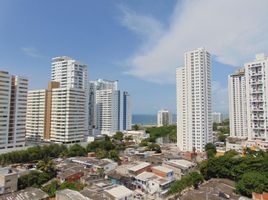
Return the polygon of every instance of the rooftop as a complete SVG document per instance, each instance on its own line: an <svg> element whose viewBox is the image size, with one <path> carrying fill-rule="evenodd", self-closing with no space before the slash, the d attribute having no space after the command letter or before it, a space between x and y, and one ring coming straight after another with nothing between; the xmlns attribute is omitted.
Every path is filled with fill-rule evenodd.
<svg viewBox="0 0 268 200"><path fill-rule="evenodd" d="M38 200L48 198L48 195L40 189L30 187L25 189L11 194L6 194L8 195L1 196L1 200L30 200L28 199L34 200Z"/></svg>
<svg viewBox="0 0 268 200"><path fill-rule="evenodd" d="M173 179L169 179L161 177L151 172L144 172L135 177L135 179L137 179L143 181L149 181L147 180L153 181L159 184L160 185L164 185L173 181Z"/></svg>
<svg viewBox="0 0 268 200"><path fill-rule="evenodd" d="M151 168L157 170L167 173L169 173L173 172L173 170L169 168L161 166L155 166Z"/></svg>
<svg viewBox="0 0 268 200"><path fill-rule="evenodd" d="M173 165L185 168L189 168L195 166L196 164L192 162L182 159L172 159L174 160L170 160L165 163L169 164L173 164Z"/></svg>
<svg viewBox="0 0 268 200"><path fill-rule="evenodd" d="M131 171L135 172L140 170L146 167L148 167L152 164L145 162L141 162L143 163L140 163L132 167L128 168L129 171Z"/></svg>
<svg viewBox="0 0 268 200"><path fill-rule="evenodd" d="M61 190L56 193L56 196L60 194L60 195L64 195L66 197L71 200L73 199L78 200L90 200L90 198L86 197L77 191L72 190L68 189L63 189L65 190Z"/></svg>
<svg viewBox="0 0 268 200"><path fill-rule="evenodd" d="M0 168L0 175L4 175L3 176L5 175L12 174L16 173L9 167L2 167L4 168Z"/></svg>
<svg viewBox="0 0 268 200"><path fill-rule="evenodd" d="M124 186L118 186L111 189L105 191L114 197L118 199L124 198L125 196L129 196L134 194L134 192L133 191L129 189Z"/></svg>
<svg viewBox="0 0 268 200"><path fill-rule="evenodd" d="M145 181L155 176L155 174L151 172L144 172L140 174L135 177L135 179L142 180L140 181Z"/></svg>

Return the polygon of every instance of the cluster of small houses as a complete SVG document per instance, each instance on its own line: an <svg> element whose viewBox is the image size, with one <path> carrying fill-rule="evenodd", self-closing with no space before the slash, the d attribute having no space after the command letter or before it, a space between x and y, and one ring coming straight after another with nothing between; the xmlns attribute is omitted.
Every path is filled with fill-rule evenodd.
<svg viewBox="0 0 268 200"><path fill-rule="evenodd" d="M156 154L150 151L141 151L133 149L126 149L124 155L120 164L110 159L99 159L95 157L94 153L89 153L87 157L75 157L63 159L59 158L54 160L57 170L57 180L62 183L66 181L69 182L79 182L85 185L84 189L78 192L70 189L61 190L56 192L55 200L69 200L73 199L82 200L103 200L120 200L143 199L160 199L165 196L171 184L175 181L181 179L181 177L197 169L196 164L177 155L170 150L163 150L161 154ZM7 200L23 200L27 199L36 200L45 200L49 199L48 195L40 189L34 188L27 188L23 190L17 191L17 187L18 177L23 175L34 169L29 169L23 165L15 168L7 167L0 169L0 192L1 194L0 199Z"/></svg>

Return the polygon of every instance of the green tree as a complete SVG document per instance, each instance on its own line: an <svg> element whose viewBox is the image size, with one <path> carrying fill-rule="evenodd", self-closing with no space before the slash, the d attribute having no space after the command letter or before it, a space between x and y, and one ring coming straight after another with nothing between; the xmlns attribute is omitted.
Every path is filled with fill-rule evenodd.
<svg viewBox="0 0 268 200"><path fill-rule="evenodd" d="M29 174L19 177L18 182L18 187L19 189L23 189L27 187L39 187L43 184L47 182L53 178L54 176L54 174L52 174L44 172L43 173L38 171L31 171Z"/></svg>
<svg viewBox="0 0 268 200"><path fill-rule="evenodd" d="M108 158L109 158L117 162L121 161L120 160L120 158L116 150L113 150L109 151L108 155L109 153Z"/></svg>
<svg viewBox="0 0 268 200"><path fill-rule="evenodd" d="M133 126L133 128L136 132L137 131L141 128L136 124Z"/></svg>
<svg viewBox="0 0 268 200"><path fill-rule="evenodd" d="M268 178L266 177L262 174L258 172L249 172L244 174L239 182L237 183L236 188L237 192L245 196L250 197L251 197L253 191L254 192L260 193L267 192L268 192Z"/></svg>
<svg viewBox="0 0 268 200"><path fill-rule="evenodd" d="M200 174L196 172L193 172L186 176L182 177L182 179L180 180L175 181L170 187L168 193L169 195L179 193L181 192L188 187L194 186L196 189L199 185L199 184L203 182L203 176Z"/></svg>
<svg viewBox="0 0 268 200"><path fill-rule="evenodd" d="M211 143L207 143L205 147L205 150L207 153L208 158L214 157L217 152L216 147L215 145Z"/></svg>
<svg viewBox="0 0 268 200"><path fill-rule="evenodd" d="M86 151L85 148L78 144L76 144L72 145L69 149L68 156L72 157L75 156L84 156L86 155Z"/></svg>
<svg viewBox="0 0 268 200"><path fill-rule="evenodd" d="M139 145L141 147L149 146L148 145L148 141L149 140L145 139L141 141Z"/></svg>
<svg viewBox="0 0 268 200"><path fill-rule="evenodd" d="M195 187L193 188L198 188L200 184L204 181L204 178L200 173L194 172L190 174L191 179L192 183L192 185Z"/></svg>
<svg viewBox="0 0 268 200"><path fill-rule="evenodd" d="M102 149L97 149L96 154L97 157L101 159L106 158L107 158L108 154L108 152L106 150Z"/></svg>
<svg viewBox="0 0 268 200"><path fill-rule="evenodd" d="M123 139L124 134L121 132L116 132L116 133L113 137L114 140L122 141Z"/></svg>
<svg viewBox="0 0 268 200"><path fill-rule="evenodd" d="M224 142L225 144L227 136L223 134L221 134L218 136L218 140L221 142Z"/></svg>
<svg viewBox="0 0 268 200"><path fill-rule="evenodd" d="M48 160L42 160L38 161L37 165L37 169L42 171L45 172L50 173L54 173L55 171L55 163L50 159Z"/></svg>
<svg viewBox="0 0 268 200"><path fill-rule="evenodd" d="M59 184L57 180L53 180L55 181L51 181L50 184L47 185L43 187L42 186L42 190L48 194L50 198L54 197L59 187Z"/></svg>
<svg viewBox="0 0 268 200"><path fill-rule="evenodd" d="M150 143L147 147L147 150L151 151L155 151L157 153L161 153L161 149L160 145L153 143L151 145Z"/></svg>
<svg viewBox="0 0 268 200"><path fill-rule="evenodd" d="M133 137L131 135L129 136L124 137L124 140L127 142L131 141L132 139L133 141Z"/></svg>

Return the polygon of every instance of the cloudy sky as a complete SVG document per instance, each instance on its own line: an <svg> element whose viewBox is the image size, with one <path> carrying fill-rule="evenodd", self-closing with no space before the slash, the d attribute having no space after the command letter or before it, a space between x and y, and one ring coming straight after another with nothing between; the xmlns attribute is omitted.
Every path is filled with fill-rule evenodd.
<svg viewBox="0 0 268 200"><path fill-rule="evenodd" d="M254 54L262 52L268 54L268 16L267 12L268 0L148 0L144 1L122 0L113 1L109 0L48 0L44 1L28 0L0 0L0 69L9 71L14 74L22 75L29 78L31 89L45 88L50 77L50 63L52 57L67 55L87 64L89 68L89 76L91 80L99 78L119 80L120 88L129 91L133 99L133 113L146 114L155 114L159 108L167 108L176 111L175 87L175 68L183 65L183 52L204 46L213 56L212 80L213 98L213 110L228 113L227 76L235 71L246 62L254 59Z"/></svg>

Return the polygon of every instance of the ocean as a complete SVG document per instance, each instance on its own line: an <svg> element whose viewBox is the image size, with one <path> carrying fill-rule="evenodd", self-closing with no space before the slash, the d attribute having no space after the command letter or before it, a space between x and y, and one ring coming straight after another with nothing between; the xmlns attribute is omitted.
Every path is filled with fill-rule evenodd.
<svg viewBox="0 0 268 200"><path fill-rule="evenodd" d="M132 124L136 124L149 125L157 125L157 115L149 114L133 114L132 117ZM173 123L176 123L176 115L173 115L172 119Z"/></svg>
<svg viewBox="0 0 268 200"><path fill-rule="evenodd" d="M157 115L153 115L139 114L133 114L132 117L132 124L136 124L149 125L156 125L157 123Z"/></svg>

